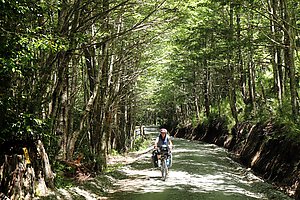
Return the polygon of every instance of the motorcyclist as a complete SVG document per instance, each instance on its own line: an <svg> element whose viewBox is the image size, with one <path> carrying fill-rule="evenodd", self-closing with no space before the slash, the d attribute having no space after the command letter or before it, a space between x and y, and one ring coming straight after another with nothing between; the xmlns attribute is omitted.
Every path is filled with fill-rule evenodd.
<svg viewBox="0 0 300 200"><path fill-rule="evenodd" d="M162 146L163 145L168 145L168 146L170 150L171 151L173 144L170 137L167 133L167 129L163 128L161 130L160 128L160 133L158 137L156 138L154 146L153 156L154 162L154 166L158 167L160 163L159 162L160 155L157 152L158 148ZM171 153L170 156L170 162L169 166L171 166Z"/></svg>

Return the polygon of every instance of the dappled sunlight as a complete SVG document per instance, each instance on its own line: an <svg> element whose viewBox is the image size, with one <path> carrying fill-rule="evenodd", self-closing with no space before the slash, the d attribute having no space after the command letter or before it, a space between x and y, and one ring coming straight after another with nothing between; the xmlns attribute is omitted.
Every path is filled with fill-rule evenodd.
<svg viewBox="0 0 300 200"><path fill-rule="evenodd" d="M171 151L174 153L179 153L177 152L184 153L192 153L201 152L201 150L199 149L175 149Z"/></svg>
<svg viewBox="0 0 300 200"><path fill-rule="evenodd" d="M59 190L58 188L59 193L63 196L63 199L70 200L68 199L72 199L72 194L65 189L60 188ZM59 199L62 199L58 196L55 196Z"/></svg>
<svg viewBox="0 0 300 200"><path fill-rule="evenodd" d="M116 186L118 186L118 191L125 192L137 192L141 193L156 192L162 192L167 189L171 188L173 189L175 188L179 190L186 190L186 188L190 188L188 191L205 193L217 191L230 194L231 193L236 194L238 193L247 196L259 199L264 199L263 195L253 193L230 183L231 177L236 176L231 174L226 173L222 174L220 173L212 175L213 174L201 175L193 175L183 171L170 171L169 175L166 181L161 181L161 175L159 169L139 170L132 169L130 166L125 168L121 171L132 178L123 180L117 182Z"/></svg>
<svg viewBox="0 0 300 200"><path fill-rule="evenodd" d="M270 199L283 199L275 193L273 189L261 179L256 176L249 170L244 168L240 165L229 158L227 155L226 149L220 148L215 145L178 139L174 138L175 147L172 151L173 159L173 163L168 176L164 182L161 178L161 173L159 168L153 168L151 162L151 153L140 156L138 160L130 165L125 166L120 169L120 173L125 174L128 178L115 181L114 186L108 193L110 197L117 199L165 199L165 194L171 195L173 199L220 199L224 200L239 199Z"/></svg>
<svg viewBox="0 0 300 200"><path fill-rule="evenodd" d="M80 197L81 197L87 200L105 199L106 199L106 197L102 197L96 194L91 191L84 189L82 189L78 187L73 187L67 190L65 189L59 189L60 196L56 196L57 199L69 200L78 199Z"/></svg>
<svg viewBox="0 0 300 200"><path fill-rule="evenodd" d="M98 198L99 196L95 194L91 191L87 191L79 188L80 187L75 187L71 189L73 190L72 191L77 194L81 196L85 197L86 200L92 200Z"/></svg>

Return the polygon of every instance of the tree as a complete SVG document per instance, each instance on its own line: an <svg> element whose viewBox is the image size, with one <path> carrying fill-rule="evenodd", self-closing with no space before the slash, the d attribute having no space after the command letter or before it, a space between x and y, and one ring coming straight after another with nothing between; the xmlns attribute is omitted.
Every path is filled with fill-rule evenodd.
<svg viewBox="0 0 300 200"><path fill-rule="evenodd" d="M279 118L287 114L294 117L298 116L298 101L297 80L296 43L297 23L299 16L295 14L295 1L232 1L189 1L181 4L176 13L178 17L177 24L170 33L172 39L164 41L164 49L168 54L161 53L166 58L164 63L160 64L166 72L162 73L167 81L160 83L162 89L157 91L155 101L163 103L158 104L158 118L165 122L172 120L161 113L176 113L174 121L179 121L183 124L194 123L196 115L199 121L204 119L201 113L206 113L206 117L223 114L233 123L246 119L253 120L270 116L270 114ZM288 106L283 109L283 104L286 105L289 100ZM158 75L154 74L154 78Z"/></svg>

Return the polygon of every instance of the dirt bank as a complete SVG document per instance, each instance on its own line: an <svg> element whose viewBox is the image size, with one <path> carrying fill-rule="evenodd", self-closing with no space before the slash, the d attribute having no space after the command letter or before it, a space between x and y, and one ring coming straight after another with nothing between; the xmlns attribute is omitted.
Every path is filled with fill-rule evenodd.
<svg viewBox="0 0 300 200"><path fill-rule="evenodd" d="M290 139L282 134L284 127L276 125L270 121L265 123L260 123L256 124L245 122L237 124L229 132L225 121L221 119L217 119L205 124L200 124L195 128L187 127L174 130L171 134L175 137L204 141L209 143L213 143L228 149L233 158L244 165L245 167L250 168L258 175L270 182L290 196L298 200L300 199L300 143Z"/></svg>

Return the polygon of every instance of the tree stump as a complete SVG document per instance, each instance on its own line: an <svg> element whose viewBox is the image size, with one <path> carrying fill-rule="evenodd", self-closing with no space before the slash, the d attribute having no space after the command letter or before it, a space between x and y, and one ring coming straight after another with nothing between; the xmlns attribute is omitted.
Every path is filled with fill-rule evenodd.
<svg viewBox="0 0 300 200"><path fill-rule="evenodd" d="M29 141L9 141L5 144L0 146L5 147L5 151L1 158L0 179L0 196L2 200L6 198L11 200L24 199L31 199L36 196L43 196L47 194L47 187L54 188L54 175L51 169L49 161L48 156L42 143L39 139L37 142Z"/></svg>

